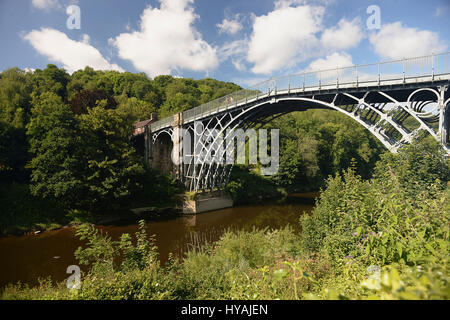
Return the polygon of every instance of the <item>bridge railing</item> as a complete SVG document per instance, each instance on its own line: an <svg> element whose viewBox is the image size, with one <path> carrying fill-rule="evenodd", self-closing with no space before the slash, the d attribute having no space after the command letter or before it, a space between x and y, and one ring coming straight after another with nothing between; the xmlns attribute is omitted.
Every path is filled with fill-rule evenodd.
<svg viewBox="0 0 450 320"><path fill-rule="evenodd" d="M153 132L158 131L158 130L172 126L172 125L174 121L174 116L169 116L171 117L168 117L150 124L151 130Z"/></svg>
<svg viewBox="0 0 450 320"><path fill-rule="evenodd" d="M183 123L187 123L236 106L277 92L286 92L302 90L307 91L345 87L356 87L363 85L389 84L389 82L407 81L412 78L426 77L429 81L438 80L440 75L450 74L450 52L440 54L362 65L307 72L270 79L249 88L241 90L186 111L183 114ZM173 116L151 124L152 131L156 131L171 125L173 121Z"/></svg>

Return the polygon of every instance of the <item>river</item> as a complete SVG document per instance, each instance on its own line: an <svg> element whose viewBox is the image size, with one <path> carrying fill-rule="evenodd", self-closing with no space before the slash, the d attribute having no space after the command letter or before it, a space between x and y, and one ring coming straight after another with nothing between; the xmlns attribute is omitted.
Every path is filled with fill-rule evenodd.
<svg viewBox="0 0 450 320"><path fill-rule="evenodd" d="M278 229L290 224L296 231L300 231L299 224L299 218L304 213L312 210L316 193L290 195L284 202L264 202L254 205L247 205L200 214L193 216L182 216L166 220L148 221L145 226L149 235L154 233L162 264L167 260L169 253L173 253L175 257L181 258L191 245L200 245L206 241L210 242L217 241L226 230L251 230L255 228L263 228ZM50 278L54 281L62 281L69 276L66 272L68 265L77 265L77 261L74 256L74 252L82 243L75 235L75 228L68 227L57 230L44 232L37 235L33 234L22 236L9 236L0 238L0 289L7 284L20 282L32 286L38 284L38 278ZM130 225L100 226L98 227L116 240L124 233L134 234L138 229L136 224Z"/></svg>

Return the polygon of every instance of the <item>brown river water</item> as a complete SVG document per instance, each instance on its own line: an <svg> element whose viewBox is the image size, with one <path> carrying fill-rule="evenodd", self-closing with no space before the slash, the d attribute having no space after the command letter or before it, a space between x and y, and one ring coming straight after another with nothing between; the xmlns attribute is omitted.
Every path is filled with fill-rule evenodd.
<svg viewBox="0 0 450 320"><path fill-rule="evenodd" d="M259 204L240 206L192 216L183 216L160 221L148 221L146 225L147 232L156 236L156 240L162 264L167 260L169 253L173 253L175 257L182 258L184 254L192 245L197 246L207 242L217 241L226 230L247 230L267 228L276 229L291 225L296 231L300 231L299 224L299 218L304 213L312 210L316 193L290 195L284 202L263 202ZM75 235L75 228L63 228L58 230L44 232L38 235L10 236L0 238L0 289L7 284L20 282L32 286L38 284L38 278L50 278L54 281L62 281L68 278L66 271L68 266L78 264L73 252L83 243ZM131 225L99 226L102 231L108 233L115 241L124 233L129 233L133 235L139 229L135 223Z"/></svg>

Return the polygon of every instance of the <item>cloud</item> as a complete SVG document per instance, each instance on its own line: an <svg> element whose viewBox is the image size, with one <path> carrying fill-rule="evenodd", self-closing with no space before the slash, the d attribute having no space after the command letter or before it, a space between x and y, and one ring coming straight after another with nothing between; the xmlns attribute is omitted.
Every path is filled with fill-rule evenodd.
<svg viewBox="0 0 450 320"><path fill-rule="evenodd" d="M278 1L275 10L267 14L254 18L253 32L250 38L249 48L247 56L247 60L255 65L251 70L256 73L268 74L276 70L294 66L298 63L307 59L316 54L315 50L319 41L315 34L321 30L322 17L324 12L324 7L302 6L292 7L287 5L293 1Z"/></svg>
<svg viewBox="0 0 450 320"><path fill-rule="evenodd" d="M34 30L24 35L23 38L29 42L39 53L47 57L50 61L63 64L64 68L71 73L89 66L96 70L108 70L125 71L116 64L110 64L102 55L98 50L89 44L89 35L83 35L83 39L79 42L68 38L66 34L57 30L49 28L41 28L41 30Z"/></svg>
<svg viewBox="0 0 450 320"><path fill-rule="evenodd" d="M376 53L381 57L393 59L400 59L414 55L415 56L427 55L433 53L439 53L444 51L448 48L439 37L437 33L425 30L419 30L415 28L408 28L403 26L401 22L397 22L384 25L380 31L371 35L370 37L370 41L373 46Z"/></svg>
<svg viewBox="0 0 450 320"><path fill-rule="evenodd" d="M303 5L320 5L327 6L330 4L335 2L335 0L275 0L274 3L274 8L277 9L288 7Z"/></svg>
<svg viewBox="0 0 450 320"><path fill-rule="evenodd" d="M59 1L57 0L32 0L32 5L37 8L40 9L46 10L57 7L60 7Z"/></svg>
<svg viewBox="0 0 450 320"><path fill-rule="evenodd" d="M353 68L347 68L354 66L352 58L348 53L342 52L335 52L328 55L324 58L317 59L311 62L305 71L305 72L309 72L322 71L314 76L315 78L309 77L309 81L313 79L318 81L321 80L323 84L327 84L336 83L338 77L340 83L347 82L352 82L356 81L356 75ZM366 80L373 79L373 75L368 74L360 72L359 71L358 76L359 80Z"/></svg>
<svg viewBox="0 0 450 320"><path fill-rule="evenodd" d="M321 37L321 41L325 47L341 50L356 47L359 43L364 37L364 34L361 27L361 20L358 18L353 19L355 20L350 21L343 19L340 20L337 27L330 28L324 31Z"/></svg>
<svg viewBox="0 0 450 320"><path fill-rule="evenodd" d="M245 60L246 60L246 56L248 49L248 42L247 38L242 40L238 40L226 43L219 48L218 53L219 60L222 62L227 60L227 59L231 58L233 66L239 71L246 71Z"/></svg>
<svg viewBox="0 0 450 320"><path fill-rule="evenodd" d="M267 80L267 77L263 77L240 77L232 78L231 80L232 82L237 84L244 88L250 88L255 86Z"/></svg>
<svg viewBox="0 0 450 320"><path fill-rule="evenodd" d="M219 24L215 25L219 28L219 34L225 33L231 35L233 35L240 31L243 27L242 23L239 20L239 15L236 15L234 19L228 20L229 19L224 19L221 24Z"/></svg>
<svg viewBox="0 0 450 320"><path fill-rule="evenodd" d="M311 62L306 71L318 71L323 70L336 69L337 67L342 68L346 67L353 66L352 58L349 54L345 53L340 53L336 52L330 55L325 58L318 59Z"/></svg>
<svg viewBox="0 0 450 320"><path fill-rule="evenodd" d="M226 44L222 45L218 51L218 55L221 61L228 59L229 57L236 56L245 55L248 50L248 40L244 39L225 43Z"/></svg>
<svg viewBox="0 0 450 320"><path fill-rule="evenodd" d="M121 34L110 41L117 48L119 57L131 61L135 68L146 73L152 77L164 74L170 74L181 69L196 71L208 71L216 68L219 64L215 48L211 47L207 42L203 40L201 34L192 26L197 17L192 6L194 0L160 0L160 8L147 7L141 15L140 30Z"/></svg>

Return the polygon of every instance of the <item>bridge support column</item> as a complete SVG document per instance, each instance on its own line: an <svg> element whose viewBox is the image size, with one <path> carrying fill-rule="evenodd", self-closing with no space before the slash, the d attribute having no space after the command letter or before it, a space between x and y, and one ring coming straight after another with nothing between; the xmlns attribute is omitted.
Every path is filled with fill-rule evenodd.
<svg viewBox="0 0 450 320"><path fill-rule="evenodd" d="M193 199L185 199L183 206L183 213L189 215L193 215L201 213L213 211L233 207L233 201L231 197L228 193L219 191L210 192L203 194L196 194Z"/></svg>
<svg viewBox="0 0 450 320"><path fill-rule="evenodd" d="M450 111L447 107L445 103L445 94L448 88L448 86L440 86L439 89L440 96L439 101L439 113L440 111L439 120L439 134L441 141L442 144L448 149L449 149L449 139Z"/></svg>
<svg viewBox="0 0 450 320"><path fill-rule="evenodd" d="M152 144L151 130L149 126L146 126L145 129L144 138L145 160L149 167L153 167L153 155Z"/></svg>
<svg viewBox="0 0 450 320"><path fill-rule="evenodd" d="M175 176L181 181L184 182L183 179L184 176L183 171L184 166L183 163L183 126L182 128L183 122L183 113L179 113L174 116L174 121L172 125L173 129L173 133L172 140L173 144L172 157L174 172Z"/></svg>

